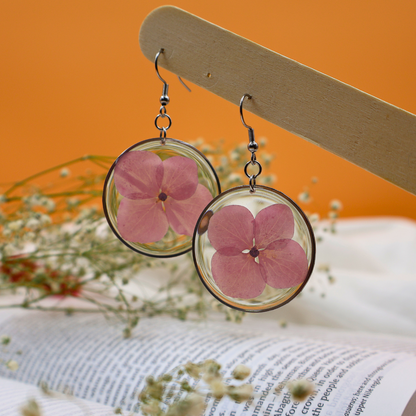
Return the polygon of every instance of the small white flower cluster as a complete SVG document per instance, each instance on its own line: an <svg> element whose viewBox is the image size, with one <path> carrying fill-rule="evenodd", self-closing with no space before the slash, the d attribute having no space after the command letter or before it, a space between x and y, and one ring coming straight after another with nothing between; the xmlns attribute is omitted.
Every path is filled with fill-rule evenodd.
<svg viewBox="0 0 416 416"><path fill-rule="evenodd" d="M20 412L22 416L42 416L42 412L40 407L38 404L35 399L31 398L20 408Z"/></svg>
<svg viewBox="0 0 416 416"><path fill-rule="evenodd" d="M329 202L330 211L328 215L331 220L334 220L338 218L339 216L339 210L340 212L343 208L342 202L337 199L334 199Z"/></svg>
<svg viewBox="0 0 416 416"><path fill-rule="evenodd" d="M55 203L52 199L40 194L34 194L34 195L23 197L22 200L26 207L30 209L37 207L41 207L46 208L46 210L50 213L54 212L56 208L56 204Z"/></svg>
<svg viewBox="0 0 416 416"><path fill-rule="evenodd" d="M144 415L153 416L200 416L205 409L207 400L203 397L210 395L216 400L220 400L226 396L238 402L248 401L253 395L253 386L248 384L232 385L230 380L225 380L220 371L222 366L214 360L207 360L197 364L190 362L176 369L171 373L165 374L157 378L150 376L146 379L147 385L139 395L140 409ZM242 381L250 375L250 369L244 365L238 365L232 373L232 380ZM207 386L208 391L204 386L200 386L200 380Z"/></svg>
<svg viewBox="0 0 416 416"><path fill-rule="evenodd" d="M287 388L291 395L294 400L299 402L304 401L315 392L315 385L308 380L304 379L299 379L297 380L293 380L287 383Z"/></svg>
<svg viewBox="0 0 416 416"><path fill-rule="evenodd" d="M19 367L19 364L14 360L10 360L6 362L6 365L9 370L13 371L17 371Z"/></svg>
<svg viewBox="0 0 416 416"><path fill-rule="evenodd" d="M0 359L0 364L4 364L9 370L13 371L17 371L19 367L19 364L14 360L7 360ZM4 347L8 346L11 342L11 338L10 337L6 335L2 335L0 338L0 345ZM4 348L3 352L7 351Z"/></svg>
<svg viewBox="0 0 416 416"><path fill-rule="evenodd" d="M68 177L70 174L70 170L67 168L62 168L60 171L60 176L63 178Z"/></svg>
<svg viewBox="0 0 416 416"><path fill-rule="evenodd" d="M312 199L311 198L309 191L306 190L298 195L298 200L303 203L310 203Z"/></svg>

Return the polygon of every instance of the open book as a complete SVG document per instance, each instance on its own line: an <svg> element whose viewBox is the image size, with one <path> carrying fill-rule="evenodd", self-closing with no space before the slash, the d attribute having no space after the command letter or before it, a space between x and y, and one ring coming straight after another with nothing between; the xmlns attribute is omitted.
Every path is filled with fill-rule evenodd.
<svg viewBox="0 0 416 416"><path fill-rule="evenodd" d="M142 319L130 339L123 339L120 328L113 326L96 314L66 316L54 313L19 312L0 315L0 335L11 336L11 343L2 350L2 359L18 361L20 367L14 372L0 365L0 416L21 415L19 408L32 396L41 406L43 416L112 415L116 407L120 407L125 415L134 414L138 402L137 395L144 386L146 376L162 374L187 361L199 362L209 358L220 362L227 376L238 363L250 366L252 373L245 381L255 388L253 399L246 403L236 403L227 398L220 401L207 397L206 416L239 415L267 416L296 415L322 416L327 415L400 416L416 416L416 339L393 336L389 337L307 327L280 327L278 323L251 315L241 325L211 320L204 322L183 322L163 317ZM274 393L274 387L283 381L304 378L314 381L316 393L304 402L294 402L284 388L280 395ZM43 395L37 386L43 382L54 392L71 392L72 396L50 397Z"/></svg>

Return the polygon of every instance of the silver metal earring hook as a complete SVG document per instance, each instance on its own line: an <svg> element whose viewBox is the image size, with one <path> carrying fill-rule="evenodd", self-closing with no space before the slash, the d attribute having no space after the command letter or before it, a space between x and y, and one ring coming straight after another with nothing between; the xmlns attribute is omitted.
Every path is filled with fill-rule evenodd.
<svg viewBox="0 0 416 416"><path fill-rule="evenodd" d="M169 85L167 83L161 76L159 72L158 65L158 61L160 54L164 53L164 48L161 48L155 56L155 68L158 78L162 81L163 85L163 90L162 95L160 98L161 108L160 106L159 113L155 119L155 127L159 130L160 134L161 144L164 145L166 140L167 134L167 130L171 127L172 123L171 117L167 114L166 110L166 106L170 101L168 94ZM168 119L168 125L163 127L158 125L159 119ZM181 83L190 91L191 91L184 83L180 77L178 77Z"/></svg>
<svg viewBox="0 0 416 416"><path fill-rule="evenodd" d="M161 76L158 69L158 60L161 53L164 53L164 49L162 47L157 53L155 57L155 69L158 77L163 83L163 90L162 95L160 98L160 102L162 106L166 106L169 102L170 100L168 96L168 92L169 86L167 83Z"/></svg>
<svg viewBox="0 0 416 416"><path fill-rule="evenodd" d="M184 82L179 75L178 78L180 82L188 91L189 92L191 92L191 90Z"/></svg>
<svg viewBox="0 0 416 416"><path fill-rule="evenodd" d="M243 126L247 128L248 130L249 138L249 142L248 149L253 155L258 149L258 144L255 142L254 131L252 127L246 124L243 113L243 106L245 98L252 99L252 96L249 94L244 94L240 101L240 116Z"/></svg>
<svg viewBox="0 0 416 416"><path fill-rule="evenodd" d="M243 126L247 128L249 135L249 143L247 147L251 154L251 158L249 162L247 162L244 168L244 172L249 179L250 193L254 193L256 186L256 178L260 175L262 171L262 167L260 163L256 159L255 153L258 149L258 145L255 141L254 132L253 128L245 123L243 112L243 106L245 98L252 99L252 96L249 94L244 94L240 101L240 115ZM251 165L257 165L258 170L256 174L250 175L247 168Z"/></svg>
<svg viewBox="0 0 416 416"><path fill-rule="evenodd" d="M167 96L169 86L167 83L161 76L158 69L158 59L161 53L164 53L164 48L161 48L158 52L155 57L155 68L158 78L163 82L164 86L163 92L162 96L166 96L168 98L168 102L169 102L169 98ZM191 92L191 90L184 82L181 78L181 77L178 76L178 78L182 85L190 92Z"/></svg>
<svg viewBox="0 0 416 416"><path fill-rule="evenodd" d="M240 101L240 115L242 123L247 129L249 129L253 130L252 127L248 126L245 122L243 114L243 106L245 98L252 99L252 96L249 94L244 94Z"/></svg>

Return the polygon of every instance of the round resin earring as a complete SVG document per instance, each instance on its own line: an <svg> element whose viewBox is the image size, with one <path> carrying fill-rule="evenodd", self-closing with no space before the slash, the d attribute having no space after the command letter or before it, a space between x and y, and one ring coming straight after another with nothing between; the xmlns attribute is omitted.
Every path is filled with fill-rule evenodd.
<svg viewBox="0 0 416 416"><path fill-rule="evenodd" d="M313 270L315 259L315 241L313 231L306 215L288 196L274 189L256 184L256 178L260 175L262 168L255 155L259 145L255 142L253 129L245 123L242 110L245 97L251 99L251 95L245 94L240 101L240 113L242 122L249 132L249 140L248 149L251 153L251 159L245 166L244 171L249 180L249 185L236 187L222 193L210 202L202 213L196 225L193 237L193 258L198 273L203 283L213 296L229 307L248 312L262 312L277 308L289 302L303 289ZM257 174L249 174L249 166L256 170Z"/></svg>
<svg viewBox="0 0 416 416"><path fill-rule="evenodd" d="M167 137L167 130L171 127L172 121L166 110L166 106L169 102L168 85L158 73L158 57L165 51L162 49L156 54L155 61L156 74L163 83L163 92L160 98L161 107L154 124L160 133L159 138L148 139L135 144L123 152L112 165L105 180L103 192L103 204L104 212L110 227L117 237L131 249L145 255L156 257L171 257L183 254L191 249L193 231L198 218L204 207L221 192L218 178L211 164L201 152L187 143ZM162 118L167 120L167 127L158 126Z"/></svg>

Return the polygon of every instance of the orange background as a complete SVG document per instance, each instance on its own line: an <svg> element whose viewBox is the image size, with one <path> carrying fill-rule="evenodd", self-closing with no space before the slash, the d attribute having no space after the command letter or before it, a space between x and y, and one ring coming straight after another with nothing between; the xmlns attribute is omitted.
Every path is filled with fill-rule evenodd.
<svg viewBox="0 0 416 416"><path fill-rule="evenodd" d="M138 35L141 23L150 11L164 4L160 1L136 0L0 0L0 136L1 144L0 183L19 180L40 170L85 154L117 155L127 147L140 140L158 136L153 123L158 110L162 85L156 76L152 63L140 53ZM176 0L171 3L249 39L411 112L416 113L416 2L391 0L295 0L291 1L259 0L252 2L238 0L206 1ZM267 151L277 154L271 169L278 177L276 187L295 199L313 175L320 181L311 188L313 201L308 209L326 215L330 199L339 198L345 206L341 216L381 215L396 215L416 218L416 197L333 155L247 112L246 121L254 127L257 137L266 136L268 140ZM247 133L240 122L237 107L195 86L190 94L179 83L175 76L161 69L161 73L169 81L171 102L167 109L174 122L168 136L187 141L202 137L211 143L224 138L229 146L247 142Z"/></svg>

